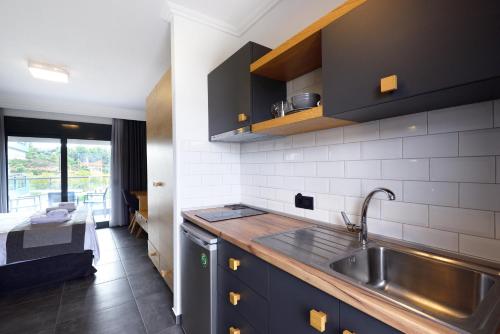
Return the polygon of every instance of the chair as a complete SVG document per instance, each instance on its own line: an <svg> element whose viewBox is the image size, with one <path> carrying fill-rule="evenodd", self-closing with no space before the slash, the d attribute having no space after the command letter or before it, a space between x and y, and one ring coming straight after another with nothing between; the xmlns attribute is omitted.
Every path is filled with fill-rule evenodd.
<svg viewBox="0 0 500 334"><path fill-rule="evenodd" d="M84 199L83 201L85 205L89 204L93 205L94 204L102 204L104 209L106 209L106 199L107 193L109 188L107 186L104 192L91 192L87 193L84 195Z"/></svg>
<svg viewBox="0 0 500 334"><path fill-rule="evenodd" d="M136 212L139 208L139 203L138 199L134 196L127 190L122 190L122 195L127 208L128 214L129 212L129 226L128 228L132 234L135 230L137 226L136 215L135 217Z"/></svg>

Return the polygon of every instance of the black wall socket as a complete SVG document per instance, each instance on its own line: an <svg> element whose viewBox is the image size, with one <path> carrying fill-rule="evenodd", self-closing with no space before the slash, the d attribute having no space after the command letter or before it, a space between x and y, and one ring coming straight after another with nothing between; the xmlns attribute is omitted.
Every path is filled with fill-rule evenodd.
<svg viewBox="0 0 500 334"><path fill-rule="evenodd" d="M314 197L304 196L300 193L298 193L295 197L295 207L300 208L312 210L314 210Z"/></svg>

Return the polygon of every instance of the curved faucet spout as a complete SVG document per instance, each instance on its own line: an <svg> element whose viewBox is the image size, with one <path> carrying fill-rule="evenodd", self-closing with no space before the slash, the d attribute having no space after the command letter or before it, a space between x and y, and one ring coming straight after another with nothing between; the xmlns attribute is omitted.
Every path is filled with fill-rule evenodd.
<svg viewBox="0 0 500 334"><path fill-rule="evenodd" d="M362 206L361 219L361 223L360 240L364 248L368 242L367 217L367 212L369 204L372 198L376 193L381 192L385 193L390 201L395 200L396 198L395 194L390 190L386 188L376 188L367 195L364 201Z"/></svg>

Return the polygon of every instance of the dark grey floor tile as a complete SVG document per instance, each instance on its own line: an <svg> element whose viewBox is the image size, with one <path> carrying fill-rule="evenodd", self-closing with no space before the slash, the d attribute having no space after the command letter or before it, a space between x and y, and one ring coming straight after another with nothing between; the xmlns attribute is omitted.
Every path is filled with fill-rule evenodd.
<svg viewBox="0 0 500 334"><path fill-rule="evenodd" d="M170 293L159 292L154 294L147 295L143 297L137 298L137 304L145 325L149 334L156 334L167 328L175 325L175 320L172 311L172 297Z"/></svg>
<svg viewBox="0 0 500 334"><path fill-rule="evenodd" d="M105 283L99 284L76 290L63 291L61 302L61 306L57 322L60 323L75 319L76 318L101 312L102 310L120 305L134 300L134 298L127 279L124 278Z"/></svg>
<svg viewBox="0 0 500 334"><path fill-rule="evenodd" d="M170 327L158 333L159 334L184 334L183 330L182 330L181 326L177 325Z"/></svg>
<svg viewBox="0 0 500 334"><path fill-rule="evenodd" d="M114 307L98 312L86 315L57 325L56 330L56 334L145 334L146 332L145 328L135 302L131 302Z"/></svg>
<svg viewBox="0 0 500 334"><path fill-rule="evenodd" d="M137 274L151 274L156 271L156 269L153 264L149 258L150 257L142 257L142 258L131 260L125 260L122 262L126 272L127 276Z"/></svg>
<svg viewBox="0 0 500 334"><path fill-rule="evenodd" d="M148 249L147 244L140 244L142 245L130 246L132 247L118 248L118 250L117 250L122 261L131 260L141 259L145 257L148 257Z"/></svg>
<svg viewBox="0 0 500 334"><path fill-rule="evenodd" d="M126 276L125 271L120 261L116 261L118 262L114 262L95 266L97 270L95 274L95 282L97 284L114 280L125 277Z"/></svg>
<svg viewBox="0 0 500 334"><path fill-rule="evenodd" d="M20 304L3 307L0 308L0 334L15 334L38 333L53 329L55 325L60 299L60 295L53 295L51 296L47 296L41 300L36 300Z"/></svg>
<svg viewBox="0 0 500 334"><path fill-rule="evenodd" d="M100 248L100 258L97 264L97 265L101 265L114 262L120 261L120 256L116 248L114 248L104 249Z"/></svg>
<svg viewBox="0 0 500 334"><path fill-rule="evenodd" d="M151 272L134 274L128 276L129 282L135 297L137 298L156 293L161 292L172 294L169 288L163 279L155 268L152 268Z"/></svg>
<svg viewBox="0 0 500 334"><path fill-rule="evenodd" d="M143 245L147 245L147 239L143 236L137 238L129 233L128 229L126 228L112 228L111 230L117 248L122 248Z"/></svg>
<svg viewBox="0 0 500 334"><path fill-rule="evenodd" d="M50 296L56 295L60 296L62 292L63 284L65 283L55 283L33 288L18 290L12 292L0 294L0 308L14 305L22 303L31 301L42 300Z"/></svg>

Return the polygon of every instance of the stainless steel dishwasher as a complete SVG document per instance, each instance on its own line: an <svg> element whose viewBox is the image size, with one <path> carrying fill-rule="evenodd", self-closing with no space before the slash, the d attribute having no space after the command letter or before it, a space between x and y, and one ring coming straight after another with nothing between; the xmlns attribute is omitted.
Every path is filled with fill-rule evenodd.
<svg viewBox="0 0 500 334"><path fill-rule="evenodd" d="M182 289L181 297L182 305L182 326L186 334L216 334L217 304L217 237L198 227L188 222L184 222L181 226L182 234L181 242L182 256L182 267L181 271Z"/></svg>

